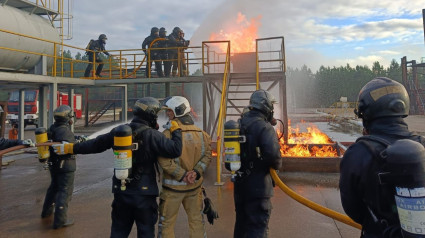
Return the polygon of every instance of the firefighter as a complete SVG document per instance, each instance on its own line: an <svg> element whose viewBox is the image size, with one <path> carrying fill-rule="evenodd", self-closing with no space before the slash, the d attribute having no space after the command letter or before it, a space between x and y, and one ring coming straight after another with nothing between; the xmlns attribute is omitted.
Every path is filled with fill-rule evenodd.
<svg viewBox="0 0 425 238"><path fill-rule="evenodd" d="M155 66L157 73L158 77L163 77L164 75L163 74L162 67L160 59L160 50L154 50L154 48L158 48L158 43L154 43L154 46L153 44L149 51L146 50L147 45L149 48L151 44L155 39L159 38L159 30L156 26L151 29L151 34L147 37L144 40L142 44L142 48L144 52L146 55L146 63L147 61L146 68L146 77L149 77L149 73L151 69L152 64L153 60L155 62Z"/></svg>
<svg viewBox="0 0 425 238"><path fill-rule="evenodd" d="M167 49L163 49L161 50L160 51L160 58L162 61L163 62L164 74L165 77L170 77L171 65L172 62L170 60L169 62L168 51ZM160 41L158 43L158 47L161 48L165 48L169 47L168 44L168 40L166 28L162 27L159 29L159 37L164 39L166 40Z"/></svg>
<svg viewBox="0 0 425 238"><path fill-rule="evenodd" d="M157 167L157 157L160 156L170 158L175 158L180 156L182 147L181 130L176 122L170 127L171 139L167 139L163 134L158 131L157 114L161 109L159 101L151 97L146 97L137 100L133 108L134 119L129 124L133 132L133 142L138 143L138 149L133 151L132 168L132 172L130 176L125 190L121 190L121 181L114 176L113 179L113 187L114 199L112 203L112 216L111 237L128 237L131 231L134 221L137 225L137 237L154 237L155 233L155 227L158 217L158 205L155 198L159 195L156 177ZM72 154L80 154L99 153L104 151L113 147L114 143L114 128L108 133L99 136L95 138L82 143L75 144L62 144L53 146L56 151L61 154L71 153Z"/></svg>
<svg viewBox="0 0 425 238"><path fill-rule="evenodd" d="M392 187L381 183L379 177L381 161L378 156L385 148L384 144L377 142L383 140L392 143L400 139L410 139L425 144L425 138L415 135L408 130L408 126L403 118L407 117L409 113L409 96L403 85L386 77L377 77L366 84L360 91L358 98L358 105L354 113L362 119L364 136L360 138L345 153L340 165L340 193L343 208L347 215L362 226L361 237L367 238L402 237L398 215L396 209L396 205Z"/></svg>
<svg viewBox="0 0 425 238"><path fill-rule="evenodd" d="M190 115L190 104L186 98L179 96L173 96L166 101L165 105L167 109L166 113L171 123L176 121L182 129L183 144L182 155L172 160L165 158L159 158L159 163L163 170L163 177L162 190L160 196L159 212L160 216L158 227L158 237L167 238L174 238L174 227L179 209L182 203L186 212L190 229L190 237L206 237L206 235L202 213L202 192L203 176L206 169L211 161L211 138L206 132L194 125L194 121ZM169 122L165 127L164 134L170 138Z"/></svg>
<svg viewBox="0 0 425 238"><path fill-rule="evenodd" d="M95 73L96 77L101 77L101 73L104 66L103 60L100 57L100 53L104 53L105 55L109 56L109 53L105 50L105 46L107 38L105 34L101 34L100 36L99 34L98 40L91 40L88 46L87 45L87 50L91 50L90 51L86 51L87 56L88 54L88 59L89 63L85 71L84 77L90 77L90 71L92 70L94 62L93 62L95 57L95 60L98 65Z"/></svg>
<svg viewBox="0 0 425 238"><path fill-rule="evenodd" d="M75 155L62 155L54 153L52 148L50 148L51 152L48 162L51 178L51 182L46 194L42 210L41 217L46 218L50 216L54 213L54 217L53 228L56 229L72 225L75 222L67 217L68 204L71 199L74 186L74 174L76 170L76 166ZM48 139L57 142L65 142L74 143L76 140L74 135L69 126L73 123L72 119L74 115L71 108L67 105L62 105L55 109L53 114L55 122L47 131Z"/></svg>
<svg viewBox="0 0 425 238"><path fill-rule="evenodd" d="M273 184L272 179L269 173L269 168L280 169L282 161L277 135L273 127L270 123L273 118L274 109L273 105L276 101L273 95L264 90L257 90L251 95L249 103L249 111L246 112L241 119L241 134L246 135L246 142L241 144L241 167L236 178L234 185L234 197L236 216L234 231L234 238L245 237L259 238L268 236L268 224L272 208L270 199L273 195Z"/></svg>
<svg viewBox="0 0 425 238"><path fill-rule="evenodd" d="M183 60L178 58L180 54L184 54L184 49L182 48L176 49L176 47L188 47L190 43L190 41L186 41L183 36L184 34L182 30L178 27L174 27L173 31L168 37L169 43L169 47L173 47L175 48L168 51L169 55L169 59L171 60L172 64L172 75L173 77L177 76L177 69L180 68L179 65L179 61ZM180 71L181 76L183 76L187 74L188 73ZM181 61L180 64L182 63Z"/></svg>

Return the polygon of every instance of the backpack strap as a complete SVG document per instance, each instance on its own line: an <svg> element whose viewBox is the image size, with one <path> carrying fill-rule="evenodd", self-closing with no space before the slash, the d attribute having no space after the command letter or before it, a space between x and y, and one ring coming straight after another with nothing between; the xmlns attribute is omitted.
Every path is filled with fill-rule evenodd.
<svg viewBox="0 0 425 238"><path fill-rule="evenodd" d="M244 157L248 163L246 170L246 174L249 175L252 171L254 168L254 163L257 158L261 158L261 155L259 150L255 149L255 151L256 151L254 155L250 154L251 151L253 151L245 146L242 147L245 148L240 150L244 152L242 153L241 154L241 162ZM253 124L256 122L264 120L260 118L257 118L244 125L243 126L241 122L240 135L242 136L246 136L247 133L252 124ZM246 156L242 156L242 154L244 155Z"/></svg>

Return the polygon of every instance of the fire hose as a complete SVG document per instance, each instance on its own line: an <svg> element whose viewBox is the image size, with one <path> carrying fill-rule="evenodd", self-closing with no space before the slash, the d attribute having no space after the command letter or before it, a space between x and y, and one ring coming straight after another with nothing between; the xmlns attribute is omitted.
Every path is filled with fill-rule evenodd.
<svg viewBox="0 0 425 238"><path fill-rule="evenodd" d="M0 157L5 154L11 152L22 149L30 147L26 145L17 145L19 146L15 146L2 150L0 150ZM50 146L54 144L59 144L62 142L45 142L43 143L38 143L34 146L36 147L43 146Z"/></svg>
<svg viewBox="0 0 425 238"><path fill-rule="evenodd" d="M324 215L334 219L351 226L362 230L362 226L354 221L346 215L337 212L328 208L322 206L301 196L288 187L287 185L283 183L274 169L270 169L270 173L274 181L282 190L284 192L289 196L295 200L308 207Z"/></svg>

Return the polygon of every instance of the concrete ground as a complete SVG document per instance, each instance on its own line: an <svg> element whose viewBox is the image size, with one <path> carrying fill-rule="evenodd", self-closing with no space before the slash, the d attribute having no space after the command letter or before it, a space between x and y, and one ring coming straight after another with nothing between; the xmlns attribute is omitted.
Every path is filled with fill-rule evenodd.
<svg viewBox="0 0 425 238"><path fill-rule="evenodd" d="M4 157L5 160L14 159L15 161L2 169L0 173L0 237L109 237L111 221L110 215L113 196L111 192L111 177L113 173L112 150L99 154L78 156L74 193L70 205L68 215L76 220L73 226L56 230L52 230L52 218L40 219L40 213L45 193L50 182L49 174L38 161L35 154L24 154L12 156L15 158ZM359 237L359 230L346 225L310 210L289 197L276 187L274 196L272 200L273 210L270 222L270 237L317 238L350 238ZM338 174L321 174L287 173L281 175L282 179L287 182L290 187L303 196L331 209L342 212L339 196L339 192L336 186L338 179ZM234 221L233 186L227 175L223 176L224 186L215 186L215 161L213 161L206 174L206 180L205 184L208 196L212 199L219 213L220 218L212 225L206 224L208 237L232 237ZM176 227L176 237L189 237L186 216L181 207ZM130 237L136 237L134 226Z"/></svg>
<svg viewBox="0 0 425 238"><path fill-rule="evenodd" d="M111 178L113 174L113 163L112 150L99 154L78 156L74 193L71 201L68 215L76 220L73 226L57 230L52 230L52 218L40 219L41 209L45 193L50 182L49 174L38 161L35 152L14 154L2 158L6 165L0 172L0 237L109 237L111 221L110 215L113 196L111 192ZM276 186L275 195L272 199L273 209L269 227L271 238L287 237L294 238L354 238L360 236L360 230L334 220L305 207L289 197ZM296 192L305 197L324 206L337 211L343 213L337 186L340 174L306 173L292 173L280 173L283 181ZM212 225L206 224L207 237L232 237L235 217L233 199L233 185L229 180L228 175L224 174L222 179L226 183L222 186L215 186L216 175L214 160L205 175L205 184L208 195L214 203L221 217ZM425 131L425 116L410 116L406 119L410 129L424 135ZM186 216L181 207L176 226L176 237L189 237ZM95 128L90 129L78 128L77 133L86 135L99 129ZM28 127L25 132L27 138L33 138L35 128ZM136 237L135 227L129 237Z"/></svg>

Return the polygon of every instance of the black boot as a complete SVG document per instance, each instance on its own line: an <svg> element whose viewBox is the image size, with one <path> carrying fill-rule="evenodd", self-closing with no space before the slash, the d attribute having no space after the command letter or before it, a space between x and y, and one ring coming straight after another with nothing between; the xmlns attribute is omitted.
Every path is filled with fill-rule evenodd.
<svg viewBox="0 0 425 238"><path fill-rule="evenodd" d="M43 206L43 209L41 215L42 218L46 218L52 215L54 211L55 204L50 205L49 207L45 208Z"/></svg>
<svg viewBox="0 0 425 238"><path fill-rule="evenodd" d="M74 220L72 219L68 219L65 223L61 224L55 224L53 225L53 229L58 229L62 227L66 227L71 226L74 224Z"/></svg>

